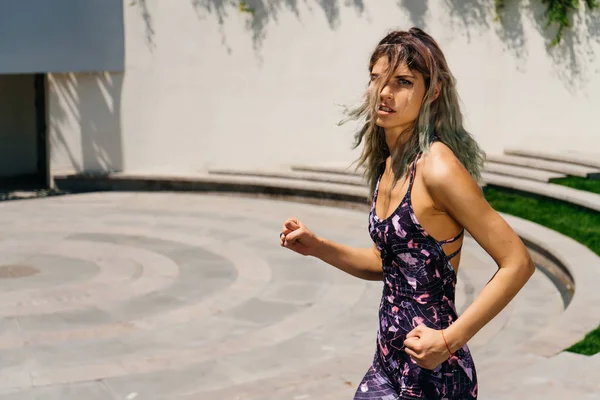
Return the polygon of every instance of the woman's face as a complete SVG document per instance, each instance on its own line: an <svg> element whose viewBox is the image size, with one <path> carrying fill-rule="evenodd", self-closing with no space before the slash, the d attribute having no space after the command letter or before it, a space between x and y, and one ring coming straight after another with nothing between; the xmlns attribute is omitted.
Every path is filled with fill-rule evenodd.
<svg viewBox="0 0 600 400"><path fill-rule="evenodd" d="M411 71L405 63L397 67L389 81L383 87L379 95L377 112L375 121L376 125L383 128L387 131L400 133L413 124L417 119L425 92L425 84L422 75L417 71ZM371 72L371 78L369 88L370 91L375 89L377 85L377 77L384 76L388 66L388 58L384 56L379 59L374 65Z"/></svg>

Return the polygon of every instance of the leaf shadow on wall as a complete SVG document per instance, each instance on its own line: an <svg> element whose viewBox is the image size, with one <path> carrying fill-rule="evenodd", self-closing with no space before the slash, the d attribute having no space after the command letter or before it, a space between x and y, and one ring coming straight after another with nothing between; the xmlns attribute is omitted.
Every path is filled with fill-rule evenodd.
<svg viewBox="0 0 600 400"><path fill-rule="evenodd" d="M565 84L565 88L571 93L575 93L583 91L587 89L587 85L593 75L600 76L600 69L598 65L596 49L600 48L600 10L595 10L591 12L585 11L573 15L573 22L572 27L564 31L562 41L559 45L546 49L549 56L553 61L553 69L559 79Z"/></svg>
<svg viewBox="0 0 600 400"><path fill-rule="evenodd" d="M259 52L267 33L269 23L277 23L280 15L286 12L294 14L297 19L302 19L298 8L300 0L247 0L243 1L221 0L191 0L193 6L200 12L212 14L216 17L221 27L223 26L227 17L232 13L243 13L246 17L246 29L251 33L254 48ZM364 0L346 0L342 2L338 0L303 0L304 4L308 6L310 12L319 11L323 13L331 29L338 29L342 13L342 7L354 9L360 16L365 10ZM222 29L221 34L225 43L224 33Z"/></svg>
<svg viewBox="0 0 600 400"><path fill-rule="evenodd" d="M124 167L121 128L121 97L123 74L117 73L86 73L74 74L49 74L49 84L52 89L49 93L49 101L54 107L49 119L49 128L51 148L58 153L63 153L68 160L63 161L59 168L71 170L67 172L103 174L122 171Z"/></svg>
<svg viewBox="0 0 600 400"><path fill-rule="evenodd" d="M154 39L155 34L154 23L147 4L147 0L133 0L129 2L129 6L137 6L139 9L144 22L145 27L146 41L149 48L152 51L156 46Z"/></svg>
<svg viewBox="0 0 600 400"><path fill-rule="evenodd" d="M550 46L556 34L557 30L555 26L548 27L546 15L547 5L538 0L506 2L505 7L497 14L492 0L443 0L450 11L448 23L457 33L461 34L469 42L493 29L504 45L504 50L512 55L517 62L517 70L524 70L532 46L538 45L538 41L532 40L532 31L526 32L525 23L532 26L542 39L548 56L552 61L551 67L566 89L572 93L584 90L592 74L599 72L592 69L597 62L597 56L594 50L600 43L600 10L587 10L583 1L579 2L581 9L571 15L572 26L564 30L562 42L555 47ZM422 22L426 19L419 15L413 17L416 0L401 0L398 5L406 8L414 23Z"/></svg>
<svg viewBox="0 0 600 400"><path fill-rule="evenodd" d="M584 87L592 73L590 65L594 65L596 58L593 47L600 43L600 10L583 10L573 16L574 26L565 30L563 41L556 47L549 48L557 30L552 27L548 28L545 13L547 5L540 0L524 0L508 2L498 15L493 0L397 0L395 6L407 12L412 24L427 30L427 14L432 7L439 7L442 3L449 11L446 22L453 31L464 38L469 42L493 30L504 45L504 50L512 55L518 62L517 69L522 70L529 56L531 32L525 32L524 22L530 22L542 37L547 46L546 51L554 63L553 67L557 75L569 91L576 91ZM259 58L270 24L277 24L282 13L291 13L299 20L304 17L300 14L299 5L307 6L311 17L315 11L323 13L331 30L335 30L339 27L346 9L352 9L359 15L369 14L364 0L190 0L199 17L203 18L207 15L212 15L217 19L223 44L231 54L232 50L228 44L224 27L226 21L235 13L245 16L245 28L251 35L254 50ZM154 29L151 14L145 0L132 0L132 4L138 4L146 25L147 40L150 47L154 46ZM581 7L586 8L582 0Z"/></svg>

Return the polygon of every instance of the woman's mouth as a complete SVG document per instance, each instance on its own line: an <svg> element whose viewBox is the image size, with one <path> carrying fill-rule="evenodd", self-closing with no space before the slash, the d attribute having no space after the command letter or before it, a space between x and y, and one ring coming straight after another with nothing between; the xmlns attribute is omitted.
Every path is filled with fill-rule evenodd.
<svg viewBox="0 0 600 400"><path fill-rule="evenodd" d="M377 113L380 115L388 115L394 113L395 111L389 107L382 105L380 105Z"/></svg>

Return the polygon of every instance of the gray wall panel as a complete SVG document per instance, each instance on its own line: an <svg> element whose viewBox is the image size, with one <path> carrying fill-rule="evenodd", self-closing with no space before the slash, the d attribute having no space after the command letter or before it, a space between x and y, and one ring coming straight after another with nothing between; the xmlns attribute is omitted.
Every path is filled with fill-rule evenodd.
<svg viewBox="0 0 600 400"><path fill-rule="evenodd" d="M0 73L65 72L100 71L122 71L124 67L124 44L123 5L122 0L0 0Z"/></svg>

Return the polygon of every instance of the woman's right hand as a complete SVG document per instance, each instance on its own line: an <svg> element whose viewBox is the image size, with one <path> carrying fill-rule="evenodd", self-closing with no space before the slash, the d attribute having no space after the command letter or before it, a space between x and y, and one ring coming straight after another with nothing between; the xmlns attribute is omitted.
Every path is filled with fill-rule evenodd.
<svg viewBox="0 0 600 400"><path fill-rule="evenodd" d="M314 256L318 247L321 242L319 238L296 218L290 218L284 222L282 231L280 235L280 245L305 256Z"/></svg>

